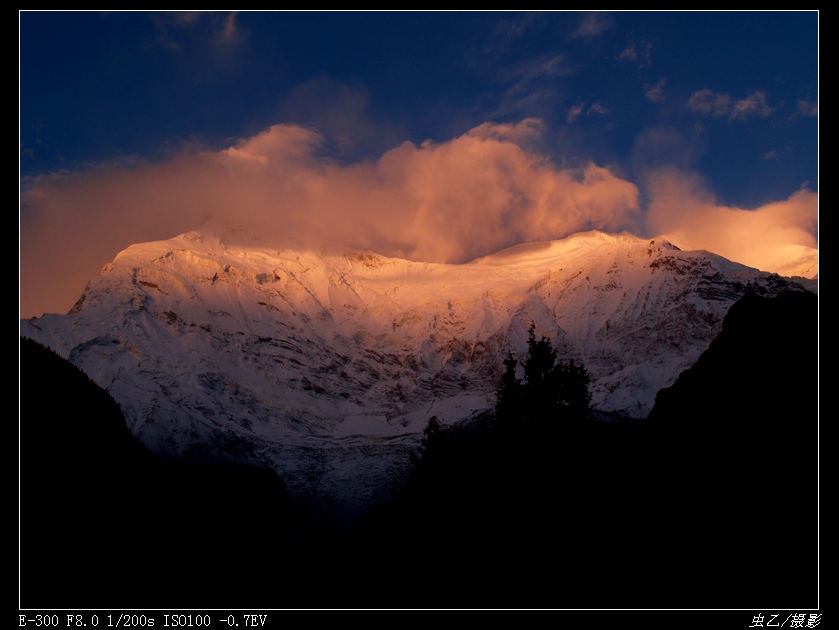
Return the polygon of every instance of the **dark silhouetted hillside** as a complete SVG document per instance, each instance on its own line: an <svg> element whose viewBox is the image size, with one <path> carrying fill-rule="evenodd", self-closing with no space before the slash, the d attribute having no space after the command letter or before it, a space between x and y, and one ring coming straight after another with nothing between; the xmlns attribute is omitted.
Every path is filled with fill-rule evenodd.
<svg viewBox="0 0 839 630"><path fill-rule="evenodd" d="M117 404L84 374L43 346L21 338L20 367L20 606L32 608L150 608L154 607L281 606L294 593L299 577L283 574L266 580L272 566L298 567L307 543L303 516L291 506L282 484L272 471L224 462L159 462L130 434Z"/></svg>
<svg viewBox="0 0 839 630"><path fill-rule="evenodd" d="M673 387L660 391L648 422L660 446L662 470L669 471L670 483L662 475L659 493L671 495L667 521L672 529L692 532L692 539L682 541L679 550L687 563L710 574L720 567L708 598L733 606L815 607L818 603L818 436L819 404L818 297L809 292L784 292L772 299L748 293L729 310L721 333L695 365L680 375Z"/></svg>

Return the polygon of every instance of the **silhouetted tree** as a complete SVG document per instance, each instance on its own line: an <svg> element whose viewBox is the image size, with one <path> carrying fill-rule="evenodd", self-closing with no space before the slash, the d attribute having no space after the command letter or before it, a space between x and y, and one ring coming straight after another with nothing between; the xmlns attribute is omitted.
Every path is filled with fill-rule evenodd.
<svg viewBox="0 0 839 630"><path fill-rule="evenodd" d="M420 446L417 454L411 453L411 461L416 465L422 462L426 462L430 459L435 457L438 453L443 441L443 429L437 417L432 415L423 431L423 437L420 442Z"/></svg>
<svg viewBox="0 0 839 630"><path fill-rule="evenodd" d="M574 419L583 419L588 415L590 408L591 394L589 390L590 378L584 366L576 364L571 358L567 364L560 362L554 367L553 376L558 405L562 414Z"/></svg>
<svg viewBox="0 0 839 630"><path fill-rule="evenodd" d="M503 424L518 420L523 413L523 406L522 385L516 374L516 369L517 363L510 353L504 362L505 368L500 385L497 390L497 400L495 409L497 422Z"/></svg>
<svg viewBox="0 0 839 630"><path fill-rule="evenodd" d="M535 422L560 418L571 419L581 419L586 417L590 410L591 395L589 390L590 378L584 366L576 364L571 358L568 363L556 361L556 351L547 337L536 338L535 325L531 324L528 333L528 354L523 365L524 379L520 381L516 375L517 362L509 355L505 362L505 369L500 386L497 391L496 418L501 424L517 421Z"/></svg>
<svg viewBox="0 0 839 630"><path fill-rule="evenodd" d="M534 420L551 417L556 414L558 401L557 397L559 382L557 381L555 368L556 354L549 339L543 335L538 341L535 335L535 326L531 324L529 331L527 360L524 364L524 373L525 377L522 389L525 405L525 413L529 419Z"/></svg>

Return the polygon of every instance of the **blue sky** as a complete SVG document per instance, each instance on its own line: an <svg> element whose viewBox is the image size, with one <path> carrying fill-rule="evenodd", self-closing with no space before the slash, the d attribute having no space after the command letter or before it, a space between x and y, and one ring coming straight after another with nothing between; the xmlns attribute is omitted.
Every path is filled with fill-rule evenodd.
<svg viewBox="0 0 839 630"><path fill-rule="evenodd" d="M306 235L309 228L289 208L269 203L276 179L292 172L322 177L321 186L333 191L317 201L338 207L352 184L355 203L334 211L372 223L377 215L366 210L384 195L404 213L393 230L417 229L416 239L357 231L348 244L376 248L387 254L455 262L524 240L560 238L578 229L629 230L641 236L680 235L686 245L710 249L762 268L776 264L725 249L755 216L794 226L781 243L817 250L819 12L187 12L20 12L21 316L69 308L89 278L130 242L173 236L206 216L225 212L205 200L206 213L189 214L184 199L167 196L172 188L202 190L202 178L221 168L230 178L229 188L215 195L235 200L237 185L265 191L246 218L280 217ZM483 159L505 180L485 202L497 235L466 244L471 228L488 221L480 208L461 211L440 187L460 188L444 174L457 169L466 184L454 196L488 187L479 179ZM73 281L60 301L35 297L56 294L39 280L59 256L73 262ZM427 241L452 215L461 240L447 248ZM247 155L273 167L272 177L229 165ZM76 246L65 246L68 225L99 226L96 236L77 234ZM731 234L723 242L697 230L712 219ZM147 194L157 210L128 201ZM297 208L316 203L298 190ZM74 223L66 215L78 212L90 215Z"/></svg>

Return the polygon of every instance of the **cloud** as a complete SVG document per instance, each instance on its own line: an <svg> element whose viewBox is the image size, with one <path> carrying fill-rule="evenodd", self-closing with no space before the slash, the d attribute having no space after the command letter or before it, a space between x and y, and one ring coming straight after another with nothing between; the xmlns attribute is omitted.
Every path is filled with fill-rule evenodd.
<svg viewBox="0 0 839 630"><path fill-rule="evenodd" d="M604 116L608 115L611 111L611 109L598 102L594 102L589 109L589 114L593 113L599 115Z"/></svg>
<svg viewBox="0 0 839 630"><path fill-rule="evenodd" d="M773 113L774 109L767 105L766 101L765 94L761 92L755 92L747 98L737 101L733 105L729 117L730 120L743 119L753 115L760 117L766 117Z"/></svg>
<svg viewBox="0 0 839 630"><path fill-rule="evenodd" d="M217 37L217 42L221 44L229 44L238 42L241 36L237 23L237 18L238 12L234 11L224 17L221 28Z"/></svg>
<svg viewBox="0 0 839 630"><path fill-rule="evenodd" d="M651 54L652 50L652 42L630 42L617 56L617 61L626 61L638 64L641 68L648 65L652 62Z"/></svg>
<svg viewBox="0 0 839 630"><path fill-rule="evenodd" d="M802 99L797 102L797 113L802 116L809 117L818 117L818 101L810 102Z"/></svg>
<svg viewBox="0 0 839 630"><path fill-rule="evenodd" d="M651 131L637 142L650 174L644 186L650 204L644 216L637 185L592 162L577 168L558 168L539 148L545 128L538 118L514 123L484 123L446 142L402 143L372 159L341 161L328 150L329 141L315 128L279 123L218 150L188 147L166 162L105 164L79 172L46 175L27 183L20 196L20 308L22 317L69 310L91 278L121 250L133 243L163 239L197 228L210 217L248 227L275 246L306 246L332 242L414 260L459 263L520 243L558 239L583 230L596 229L652 236L666 234L683 249L705 248L740 262L776 273L817 271L817 194L802 189L786 200L750 210L718 205L701 180L687 171L662 168L656 156L680 150L680 139L666 130Z"/></svg>
<svg viewBox="0 0 839 630"><path fill-rule="evenodd" d="M766 103L765 92L755 92L746 98L736 101L729 95L722 93L716 93L709 89L705 88L691 95L686 104L687 108L702 115L718 118L724 117L731 121L745 119L752 116L766 117L772 114L775 110Z"/></svg>
<svg viewBox="0 0 839 630"><path fill-rule="evenodd" d="M548 77L564 76L570 74L573 70L568 66L567 57L564 53L558 55L544 56L531 60L518 66L517 73L519 75L521 84L525 84Z"/></svg>
<svg viewBox="0 0 839 630"><path fill-rule="evenodd" d="M185 11L151 13L150 18L156 32L156 38L149 46L172 51L181 51L194 46L202 50L205 46L228 48L243 41L244 36L238 25L238 12L223 13L219 12Z"/></svg>
<svg viewBox="0 0 839 630"><path fill-rule="evenodd" d="M180 11L169 14L169 17L171 24L181 27L187 27L196 24L204 14L199 11Z"/></svg>
<svg viewBox="0 0 839 630"><path fill-rule="evenodd" d="M504 97L509 104L504 108L508 111L517 106L526 111L528 107L521 107L522 104L530 101L534 98L534 94L549 94L550 90L545 89L546 84L550 85L552 78L570 75L574 71L569 65L565 54L542 56L519 63L510 68L503 73L505 80L511 84Z"/></svg>
<svg viewBox="0 0 839 630"><path fill-rule="evenodd" d="M517 123L506 123L502 124L486 122L467 132L467 136L488 140L494 140L500 142L511 142L518 146L526 149L538 146L541 142L541 138L545 130L544 122L540 119L534 118L529 118Z"/></svg>
<svg viewBox="0 0 839 630"><path fill-rule="evenodd" d="M633 143L632 160L635 170L640 173L646 173L657 170L666 166L688 169L693 167L702 156L705 142L703 134L695 129L693 135L686 135L680 130L668 127L651 127L640 131L636 136Z"/></svg>
<svg viewBox="0 0 839 630"><path fill-rule="evenodd" d="M398 144L404 135L398 132L394 126L373 119L369 112L371 98L369 92L361 87L326 77L319 77L307 81L293 90L277 107L276 112L279 119L300 125L317 129L331 149L343 159L358 159L378 156L384 151Z"/></svg>
<svg viewBox="0 0 839 630"><path fill-rule="evenodd" d="M324 137L313 129L292 125L276 125L218 151L187 151L167 162L93 169L79 173L41 177L21 193L21 316L50 311L66 312L80 295L87 281L121 250L133 243L166 238L194 229L211 217L257 227L259 234L277 244L332 242L415 260L460 263L520 242L557 239L581 230L638 231L641 224L637 186L592 163L576 169L558 169L542 154L527 147L538 143L542 122L530 119L519 123L499 124L487 123L447 142L402 143L376 159L343 164L323 154Z"/></svg>
<svg viewBox="0 0 839 630"><path fill-rule="evenodd" d="M635 44L631 42L626 48L621 51L617 58L619 60L626 61L637 62L638 57L636 49Z"/></svg>
<svg viewBox="0 0 839 630"><path fill-rule="evenodd" d="M787 199L752 209L732 207L719 204L708 190L703 180L693 173L674 169L660 169L650 175L648 183L649 206L647 210L647 232L651 235L664 236L682 249L704 249L741 263L763 270L788 275L815 276L818 270L818 244L817 240L818 194L806 189L798 190Z"/></svg>
<svg viewBox="0 0 839 630"><path fill-rule="evenodd" d="M513 20L503 19L499 21L495 28L495 33L505 42L512 42L520 40L527 32L526 17L525 19Z"/></svg>
<svg viewBox="0 0 839 630"><path fill-rule="evenodd" d="M601 103L598 102L592 103L586 111L586 104L583 102L579 102L567 110L566 117L566 122L570 124L577 120L584 110L587 116L595 115L602 116L608 116L612 110Z"/></svg>
<svg viewBox="0 0 839 630"><path fill-rule="evenodd" d="M173 32L173 27L179 26L178 20L167 14L156 14L151 14L151 19L156 31L156 37L148 46L152 48L159 48L173 51L177 50L181 47L175 39ZM190 16L196 14L186 14Z"/></svg>
<svg viewBox="0 0 839 630"><path fill-rule="evenodd" d="M590 39L599 35L614 26L614 22L608 14L596 12L586 14L577 28L572 32L570 37L573 39L577 38Z"/></svg>
<svg viewBox="0 0 839 630"><path fill-rule="evenodd" d="M647 84L644 85L645 96L650 102L657 103L663 102L664 98L664 87L667 81L663 78L660 78L657 82L651 85Z"/></svg>
<svg viewBox="0 0 839 630"><path fill-rule="evenodd" d="M685 106L692 111L708 116L719 117L727 116L731 109L732 98L728 95L715 93L709 89L705 88L692 94Z"/></svg>
<svg viewBox="0 0 839 630"><path fill-rule="evenodd" d="M577 103L577 104L568 109L566 119L569 124L573 123L580 115L583 112L585 105L584 103Z"/></svg>
<svg viewBox="0 0 839 630"><path fill-rule="evenodd" d="M276 125L252 137L238 142L233 146L221 151L217 155L232 158L231 166L238 169L237 161L254 163L267 167L284 167L292 165L296 168L316 164L316 159L312 156L323 143L323 138L319 133L313 130L293 125Z"/></svg>

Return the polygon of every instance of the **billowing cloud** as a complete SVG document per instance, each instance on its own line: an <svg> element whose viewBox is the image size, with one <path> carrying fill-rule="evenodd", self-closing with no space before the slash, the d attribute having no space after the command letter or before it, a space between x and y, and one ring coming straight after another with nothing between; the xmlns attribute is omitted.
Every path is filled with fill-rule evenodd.
<svg viewBox="0 0 839 630"><path fill-rule="evenodd" d="M79 172L48 175L26 183L20 199L20 316L69 311L87 283L117 252L134 243L167 238L197 228L211 217L249 227L278 247L334 242L387 255L434 262L464 262L517 243L558 239L582 230L627 231L644 236L666 235L682 249L707 249L737 261L769 271L812 276L817 272L817 194L804 189L782 201L751 210L719 205L697 177L684 170L663 169L658 158L642 161L652 173L645 185L649 206L644 217L637 185L592 162L577 168L559 168L539 150L544 130L541 120L527 119L517 123L485 123L447 142L402 143L377 157L348 163L336 161L326 149L327 141L317 129L280 123L218 151L189 147L167 162L105 165ZM661 147L663 132L648 137L643 146Z"/></svg>
<svg viewBox="0 0 839 630"><path fill-rule="evenodd" d="M755 92L742 100L734 100L730 95L722 93L716 93L709 89L705 88L692 94L686 104L687 108L702 115L731 120L745 119L753 116L766 117L776 111L766 103L765 92Z"/></svg>
<svg viewBox="0 0 839 630"><path fill-rule="evenodd" d="M818 194L802 188L787 199L751 209L726 206L718 203L699 177L688 172L671 169L662 169L652 174L649 180L650 203L647 212L647 232L651 235L663 235L682 249L704 249L753 267L786 275L815 276L818 270L818 244L817 240Z"/></svg>
<svg viewBox="0 0 839 630"><path fill-rule="evenodd" d="M465 135L487 140L495 140L501 142L511 142L525 149L536 146L540 143L544 128L543 120L530 118L517 123L484 123L469 131Z"/></svg>
<svg viewBox="0 0 839 630"><path fill-rule="evenodd" d="M541 133L541 121L529 119L516 124L484 124L448 142L415 144L407 142L384 153L378 160L341 164L323 155L324 137L315 130L293 125L277 125L219 151L186 151L168 162L92 169L81 173L46 176L30 183L21 195L21 316L69 310L89 280L122 249L133 243L165 238L193 229L211 217L257 227L260 235L280 245L330 241L415 260L463 262L520 242L561 238L580 230L639 231L641 224L637 186L592 163L577 169L557 169L544 155L532 149Z"/></svg>

